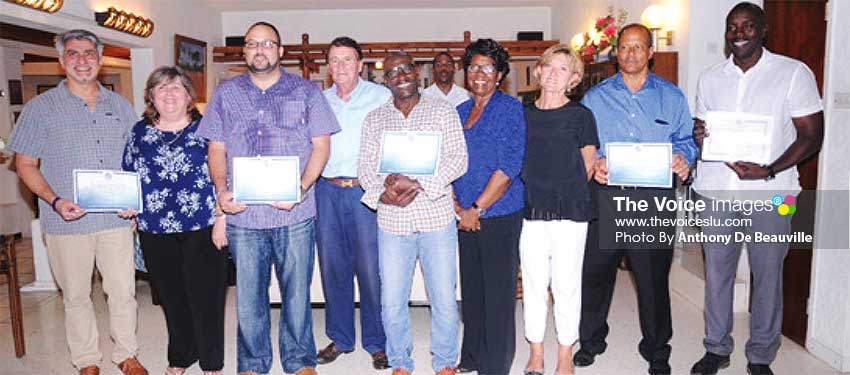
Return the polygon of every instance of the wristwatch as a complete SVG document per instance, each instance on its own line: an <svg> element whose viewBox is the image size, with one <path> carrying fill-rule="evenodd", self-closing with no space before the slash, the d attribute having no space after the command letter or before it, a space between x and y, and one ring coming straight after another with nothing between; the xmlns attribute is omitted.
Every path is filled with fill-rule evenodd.
<svg viewBox="0 0 850 375"><path fill-rule="evenodd" d="M471 207L478 212L479 216L483 216L486 212L486 208L482 208L476 203L474 201Z"/></svg>
<svg viewBox="0 0 850 375"><path fill-rule="evenodd" d="M764 168L768 170L768 175L769 176L765 177L765 181L770 181L774 179L775 179L775 173L776 175L774 168L770 165L762 165L762 168Z"/></svg>

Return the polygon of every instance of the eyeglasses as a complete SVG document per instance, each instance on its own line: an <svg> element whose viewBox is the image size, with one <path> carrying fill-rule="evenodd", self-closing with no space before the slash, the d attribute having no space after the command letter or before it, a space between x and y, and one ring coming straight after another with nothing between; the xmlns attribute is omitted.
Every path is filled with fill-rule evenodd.
<svg viewBox="0 0 850 375"><path fill-rule="evenodd" d="M271 40L252 40L254 39L245 41L245 48L250 49L256 49L260 47L266 49L270 49L278 47L279 43L275 41Z"/></svg>
<svg viewBox="0 0 850 375"><path fill-rule="evenodd" d="M467 71L471 73L483 72L484 74L489 75L493 74L496 70L495 66L490 64L480 65L473 64L468 66Z"/></svg>
<svg viewBox="0 0 850 375"><path fill-rule="evenodd" d="M406 74L410 74L415 71L415 66L411 64L401 64L390 69L385 72L385 76L390 79L393 79L397 77L402 73Z"/></svg>
<svg viewBox="0 0 850 375"><path fill-rule="evenodd" d="M88 60L97 60L99 56L98 52L93 49L89 49L84 51L70 50L66 50L65 53L66 58L71 59L77 59L81 57Z"/></svg>

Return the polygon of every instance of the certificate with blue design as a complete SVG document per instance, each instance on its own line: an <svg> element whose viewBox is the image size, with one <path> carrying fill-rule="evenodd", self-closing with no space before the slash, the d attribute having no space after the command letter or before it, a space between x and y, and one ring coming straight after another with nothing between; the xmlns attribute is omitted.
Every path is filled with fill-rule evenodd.
<svg viewBox="0 0 850 375"><path fill-rule="evenodd" d="M672 143L639 143L613 142L606 144L606 158L608 170L608 185L620 186L672 188Z"/></svg>
<svg viewBox="0 0 850 375"><path fill-rule="evenodd" d="M435 131L385 131L382 135L380 158L378 169L378 174L391 174L396 173L408 176L434 176L437 171L442 142L442 133Z"/></svg>
<svg viewBox="0 0 850 375"><path fill-rule="evenodd" d="M285 203L299 203L301 199L300 164L297 156L276 156L274 157L234 157L232 175L234 201L245 204L270 204L274 202Z"/></svg>
<svg viewBox="0 0 850 375"><path fill-rule="evenodd" d="M138 174L134 172L107 170L89 170L73 169L74 202L89 213L108 212L118 212L133 209L138 212L142 212L141 182Z"/></svg>

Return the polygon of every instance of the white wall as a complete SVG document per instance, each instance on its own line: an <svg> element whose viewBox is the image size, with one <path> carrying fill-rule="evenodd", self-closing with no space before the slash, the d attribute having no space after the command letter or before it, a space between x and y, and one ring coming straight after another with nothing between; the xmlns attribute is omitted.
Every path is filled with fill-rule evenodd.
<svg viewBox="0 0 850 375"><path fill-rule="evenodd" d="M103 0L78 0L65 2L64 6L55 14L49 14L32 10L5 2L0 2L0 21L9 22L48 31L55 32L76 28L82 28L92 31L109 43L131 48L133 77L134 103L136 109L140 114L144 108L142 95L137 95L143 87L148 74L159 65L174 65L174 34L176 33L208 42L208 63L207 82L208 96L211 94L217 67L212 64L212 47L224 44L221 30L220 13L210 8L192 1L142 0L123 0L118 2ZM94 22L94 12L106 10L110 5L152 19L155 25L153 34L147 38L141 38L99 26Z"/></svg>
<svg viewBox="0 0 850 375"><path fill-rule="evenodd" d="M549 7L512 7L506 8L415 9L306 10L231 12L222 13L222 27L225 36L241 36L252 23L263 20L272 23L280 30L283 42L287 44L300 43L302 33L308 33L312 43L328 43L335 37L346 35L360 42L425 41L462 41L464 31L470 31L472 38L488 37L500 40L515 40L517 31L544 31L544 39L550 38L551 22Z"/></svg>
<svg viewBox="0 0 850 375"><path fill-rule="evenodd" d="M824 206L820 200L816 212L815 239L815 251L813 261L813 276L810 293L810 308L807 347L812 353L842 372L850 372L850 299L847 294L850 289L850 252L845 249L822 249L818 240L832 233L849 233L846 217L850 212L841 212ZM831 0L828 21L824 91L825 121L825 139L819 158L818 187L824 190L842 191L846 195L850 189L850 151L847 147L850 137L848 126L850 122L850 108L846 105L837 105L836 100L839 95L850 95L850 75L848 75L850 56L850 0ZM842 216L846 220L835 220ZM844 223L840 227L835 223Z"/></svg>

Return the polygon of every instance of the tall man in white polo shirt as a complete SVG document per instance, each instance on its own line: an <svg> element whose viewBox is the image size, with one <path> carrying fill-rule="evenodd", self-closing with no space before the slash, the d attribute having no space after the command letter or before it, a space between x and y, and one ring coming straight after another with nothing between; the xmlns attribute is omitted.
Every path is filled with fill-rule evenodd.
<svg viewBox="0 0 850 375"><path fill-rule="evenodd" d="M330 73L334 83L324 94L343 130L331 137L330 157L317 184L317 236L319 260L326 306L326 334L332 342L318 353L318 364L332 363L341 354L353 351L355 346L354 276L359 287L361 339L363 348L372 355L373 368L380 370L388 367L385 346L386 341L381 316L380 280L378 266L377 220L375 211L360 202L364 192L357 177L362 124L367 114L387 102L391 96L390 90L383 86L362 80L359 75L363 67L361 46L350 37L337 37L330 44L327 59Z"/></svg>
<svg viewBox="0 0 850 375"><path fill-rule="evenodd" d="M433 75L434 83L422 92L423 95L439 98L447 101L455 107L464 102L469 100L470 96L468 91L454 83L454 77L456 69L456 64L452 56L447 52L443 51L438 53L433 60Z"/></svg>
<svg viewBox="0 0 850 375"><path fill-rule="evenodd" d="M725 39L732 54L727 60L711 67L700 76L697 86L695 140L700 145L709 134L704 121L709 111L726 111L771 116L773 121L771 157L769 164L763 165L747 162L724 163L702 161L698 168L694 189L706 198L708 209L700 215L720 220L750 218L753 225L744 227L702 227L703 233L710 236L735 232L775 234L788 234L791 230L791 215L780 215L775 211L745 213L713 209L710 199L751 199L760 195L762 200L771 198L770 194L795 195L801 191L796 166L803 160L819 151L823 137L823 109L813 72L802 62L769 52L763 45L767 29L764 11L753 3L741 2L727 14ZM773 374L769 366L779 350L782 319L782 276L783 262L789 247L789 243L763 243L749 242L746 247L753 276L753 296L750 323L750 339L745 346L748 374ZM692 367L691 374L711 375L729 365L729 357L733 350L732 330L733 320L732 308L734 280L742 243L704 243L706 282L705 305L705 356Z"/></svg>

